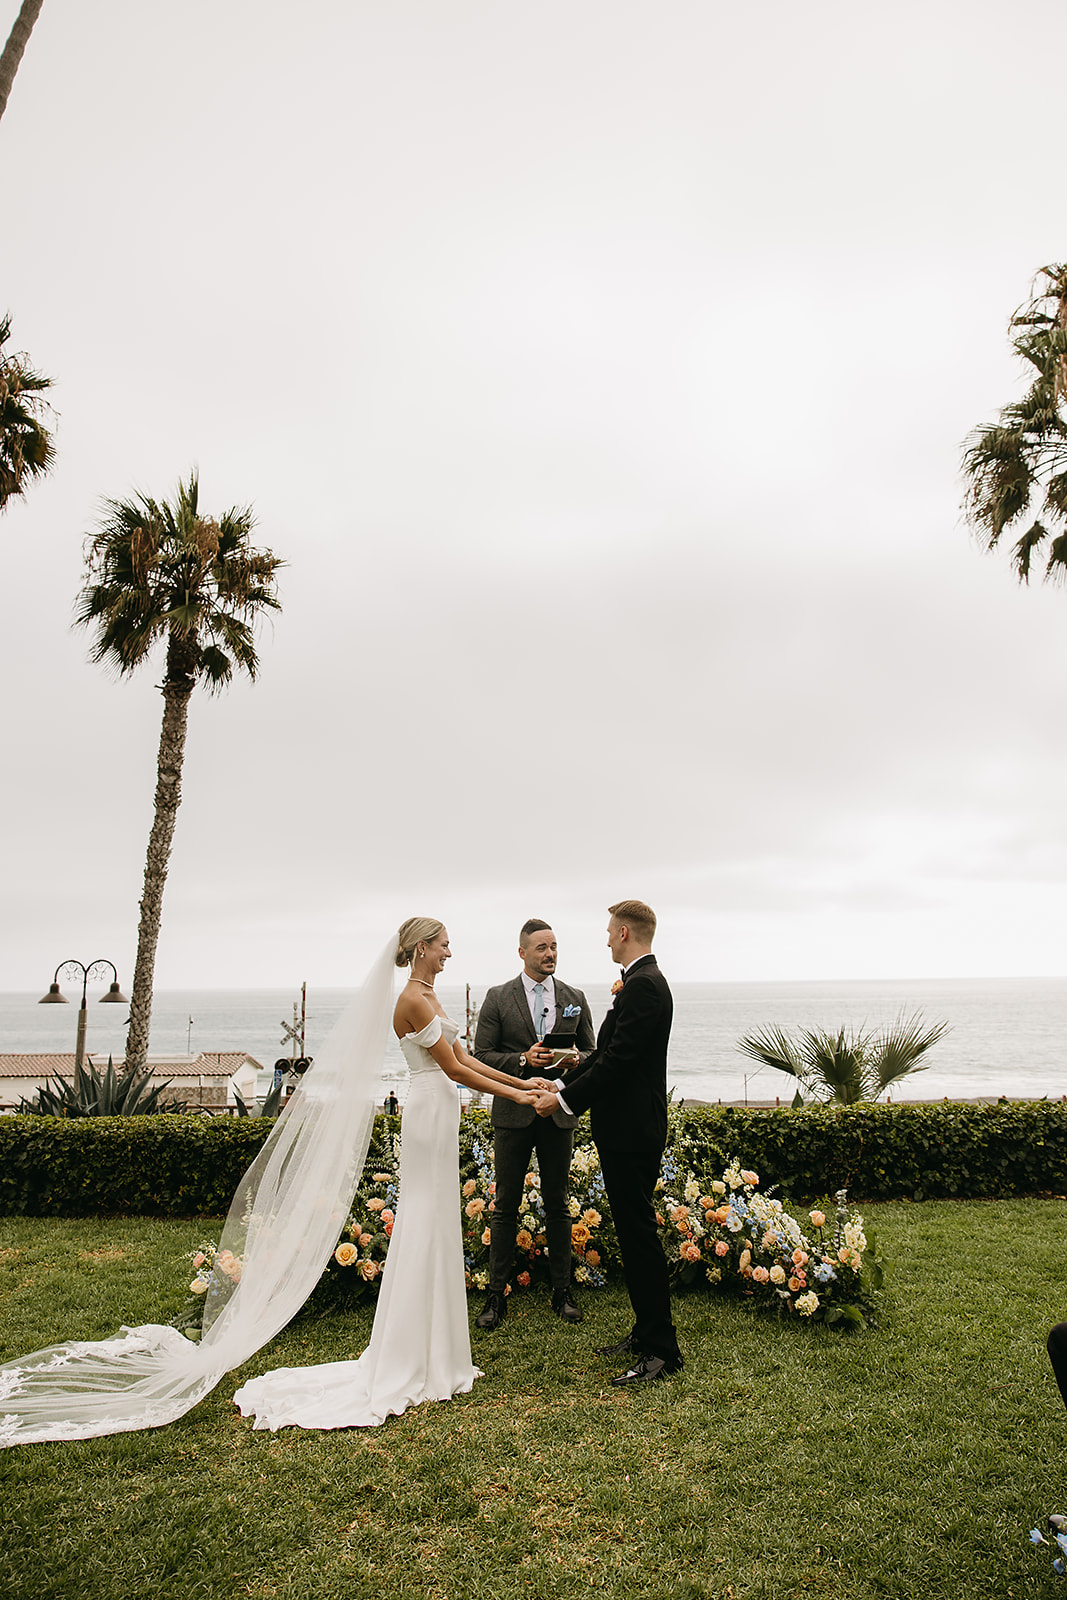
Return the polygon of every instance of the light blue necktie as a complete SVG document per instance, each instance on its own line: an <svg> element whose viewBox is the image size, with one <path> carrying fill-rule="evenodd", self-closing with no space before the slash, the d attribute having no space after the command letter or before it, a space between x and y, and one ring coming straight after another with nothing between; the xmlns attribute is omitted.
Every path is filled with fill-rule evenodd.
<svg viewBox="0 0 1067 1600"><path fill-rule="evenodd" d="M545 987L544 983L534 983L534 1009L535 1031L539 1042L544 1038L545 1023L547 1008L544 998Z"/></svg>

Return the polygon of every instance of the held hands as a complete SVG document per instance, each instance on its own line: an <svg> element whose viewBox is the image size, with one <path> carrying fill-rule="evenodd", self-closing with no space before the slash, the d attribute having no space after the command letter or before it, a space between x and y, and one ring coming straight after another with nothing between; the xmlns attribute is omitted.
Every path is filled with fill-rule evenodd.
<svg viewBox="0 0 1067 1600"><path fill-rule="evenodd" d="M542 1117L551 1116L558 1108L557 1094L554 1089L548 1090L540 1090L533 1096L533 1102L538 1115Z"/></svg>
<svg viewBox="0 0 1067 1600"><path fill-rule="evenodd" d="M556 1092L556 1082L540 1077L526 1080L527 1086L532 1089L552 1093Z"/></svg>

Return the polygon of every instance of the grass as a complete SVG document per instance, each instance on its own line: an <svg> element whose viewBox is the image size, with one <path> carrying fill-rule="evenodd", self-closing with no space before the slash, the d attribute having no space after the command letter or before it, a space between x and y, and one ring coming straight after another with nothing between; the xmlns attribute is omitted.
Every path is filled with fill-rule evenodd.
<svg viewBox="0 0 1067 1600"><path fill-rule="evenodd" d="M1059 1254L1063 1208L1056 1200L995 1203L888 1204L866 1208L888 1268L877 1326L855 1335L750 1318L736 1303L696 1294L675 1302L686 1372L641 1393L615 1391L605 1382L614 1369L591 1351L629 1327L623 1293L585 1294L586 1322L575 1331L551 1317L545 1298L516 1299L501 1330L473 1335L475 1358L486 1372L469 1396L414 1411L374 1431L256 1434L231 1406L236 1380L276 1365L338 1359L363 1348L371 1313L298 1321L182 1421L162 1430L0 1452L0 1590L13 1600L113 1600L117 1597L318 1600L498 1600L501 1595L634 1597L650 1600L934 1600L1067 1594L1026 1534L1048 1511L1067 1509L1067 1421L1043 1348L1048 1327L1067 1313ZM180 1254L194 1245L203 1225L169 1221L69 1222L5 1219L0 1224L0 1359L67 1337L102 1337L124 1321L167 1320L185 1297Z"/></svg>

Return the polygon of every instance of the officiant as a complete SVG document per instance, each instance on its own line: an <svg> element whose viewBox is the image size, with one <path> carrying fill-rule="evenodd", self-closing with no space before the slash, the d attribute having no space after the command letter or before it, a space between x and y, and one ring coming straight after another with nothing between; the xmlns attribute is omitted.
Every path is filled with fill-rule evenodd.
<svg viewBox="0 0 1067 1600"><path fill-rule="evenodd" d="M492 1330L506 1314L506 1291L514 1266L518 1218L532 1154L537 1153L545 1218L553 1312L567 1323L582 1321L571 1282L572 1257L569 1176L575 1118L561 1111L542 1119L531 1108L494 1097L491 1116L494 1136L495 1207L490 1220L489 1282L484 1308L476 1320L477 1327ZM555 1048L574 1046L581 1060L596 1047L591 1012L584 993L556 979L557 939L549 924L533 918L523 925L519 937L520 974L510 981L489 989L479 1012L473 1055L483 1063L524 1079L544 1076L554 1058L544 1041L549 1035Z"/></svg>

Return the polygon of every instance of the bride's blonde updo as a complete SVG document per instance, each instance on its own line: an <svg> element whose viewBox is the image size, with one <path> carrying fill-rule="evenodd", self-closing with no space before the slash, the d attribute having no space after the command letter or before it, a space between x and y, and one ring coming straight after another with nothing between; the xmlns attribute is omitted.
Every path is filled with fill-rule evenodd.
<svg viewBox="0 0 1067 1600"><path fill-rule="evenodd" d="M418 944L431 941L442 931L444 924L440 920L424 917L414 917L407 920L398 931L395 965L402 968L408 966L412 963Z"/></svg>

